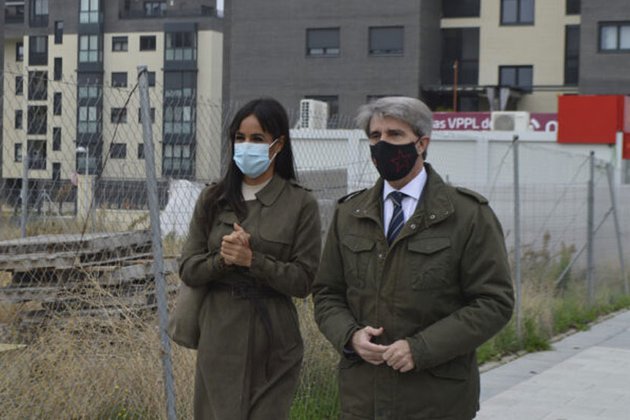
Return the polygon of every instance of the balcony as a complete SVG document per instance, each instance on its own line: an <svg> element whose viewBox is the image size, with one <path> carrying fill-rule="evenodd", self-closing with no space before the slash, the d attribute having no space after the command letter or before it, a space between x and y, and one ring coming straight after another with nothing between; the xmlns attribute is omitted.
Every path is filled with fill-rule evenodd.
<svg viewBox="0 0 630 420"><path fill-rule="evenodd" d="M23 24L25 16L24 13L25 8L24 1L5 1L5 15L4 22L7 24Z"/></svg>
<svg viewBox="0 0 630 420"><path fill-rule="evenodd" d="M202 16L203 17L218 17L216 8L211 6L200 6L200 9L180 10L171 10L173 9L160 10L159 13L153 10L122 10L119 14L119 19L161 19L184 18L190 18Z"/></svg>
<svg viewBox="0 0 630 420"><path fill-rule="evenodd" d="M30 16L29 23L31 27L47 27L49 23L49 15L47 14L42 14L40 15L34 15Z"/></svg>

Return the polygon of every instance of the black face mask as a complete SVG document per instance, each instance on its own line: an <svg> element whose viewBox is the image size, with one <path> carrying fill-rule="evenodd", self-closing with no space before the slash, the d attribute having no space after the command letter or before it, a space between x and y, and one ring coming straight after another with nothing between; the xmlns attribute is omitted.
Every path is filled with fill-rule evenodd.
<svg viewBox="0 0 630 420"><path fill-rule="evenodd" d="M395 145L382 140L370 146L371 156L376 163L376 167L382 178L388 181L395 181L403 178L410 173L416 162L419 155L416 149L415 142L402 145Z"/></svg>

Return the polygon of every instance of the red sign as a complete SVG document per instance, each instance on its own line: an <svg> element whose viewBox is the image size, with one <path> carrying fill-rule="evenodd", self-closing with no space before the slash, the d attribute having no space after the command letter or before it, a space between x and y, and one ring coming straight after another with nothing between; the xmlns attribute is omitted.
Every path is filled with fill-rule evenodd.
<svg viewBox="0 0 630 420"><path fill-rule="evenodd" d="M624 129L623 118L623 110L625 99L623 95L564 95L559 97L559 119L558 142L565 143L616 144L616 133Z"/></svg>
<svg viewBox="0 0 630 420"><path fill-rule="evenodd" d="M438 131L486 131L491 129L491 112L437 112L433 114L433 130ZM544 132L553 132L557 131L558 125L557 113L530 113L530 127L533 131Z"/></svg>
<svg viewBox="0 0 630 420"><path fill-rule="evenodd" d="M623 141L622 158L626 160L630 160L630 133L624 133Z"/></svg>

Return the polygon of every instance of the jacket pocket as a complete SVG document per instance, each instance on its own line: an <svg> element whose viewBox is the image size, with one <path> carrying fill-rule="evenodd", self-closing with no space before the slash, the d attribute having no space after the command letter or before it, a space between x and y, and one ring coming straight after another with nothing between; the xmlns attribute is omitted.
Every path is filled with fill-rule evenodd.
<svg viewBox="0 0 630 420"><path fill-rule="evenodd" d="M344 259L347 263L346 272L347 283L361 288L365 286L368 268L372 262L371 254L375 244L374 240L368 238L352 235L346 235L342 240L345 250L344 252L348 258Z"/></svg>
<svg viewBox="0 0 630 420"><path fill-rule="evenodd" d="M452 257L450 237L436 237L434 238L423 238L422 240L410 241L408 245L408 249L412 258L411 264L413 268L413 274L411 277L411 288L414 290L428 290L442 288L447 285L451 280L454 264Z"/></svg>
<svg viewBox="0 0 630 420"><path fill-rule="evenodd" d="M261 219L258 228L258 241L254 240L252 244L252 248L282 261L288 260L293 246L295 231L294 224L294 220L285 220L279 223L274 223Z"/></svg>

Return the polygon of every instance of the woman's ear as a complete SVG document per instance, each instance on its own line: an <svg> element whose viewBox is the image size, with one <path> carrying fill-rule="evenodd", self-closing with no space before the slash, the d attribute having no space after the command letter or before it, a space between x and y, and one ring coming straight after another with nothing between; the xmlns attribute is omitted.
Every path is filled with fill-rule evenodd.
<svg viewBox="0 0 630 420"><path fill-rule="evenodd" d="M276 144L273 146L275 151L274 153L278 154L283 149L285 142L285 137L286 136L282 135L281 136L277 138Z"/></svg>

